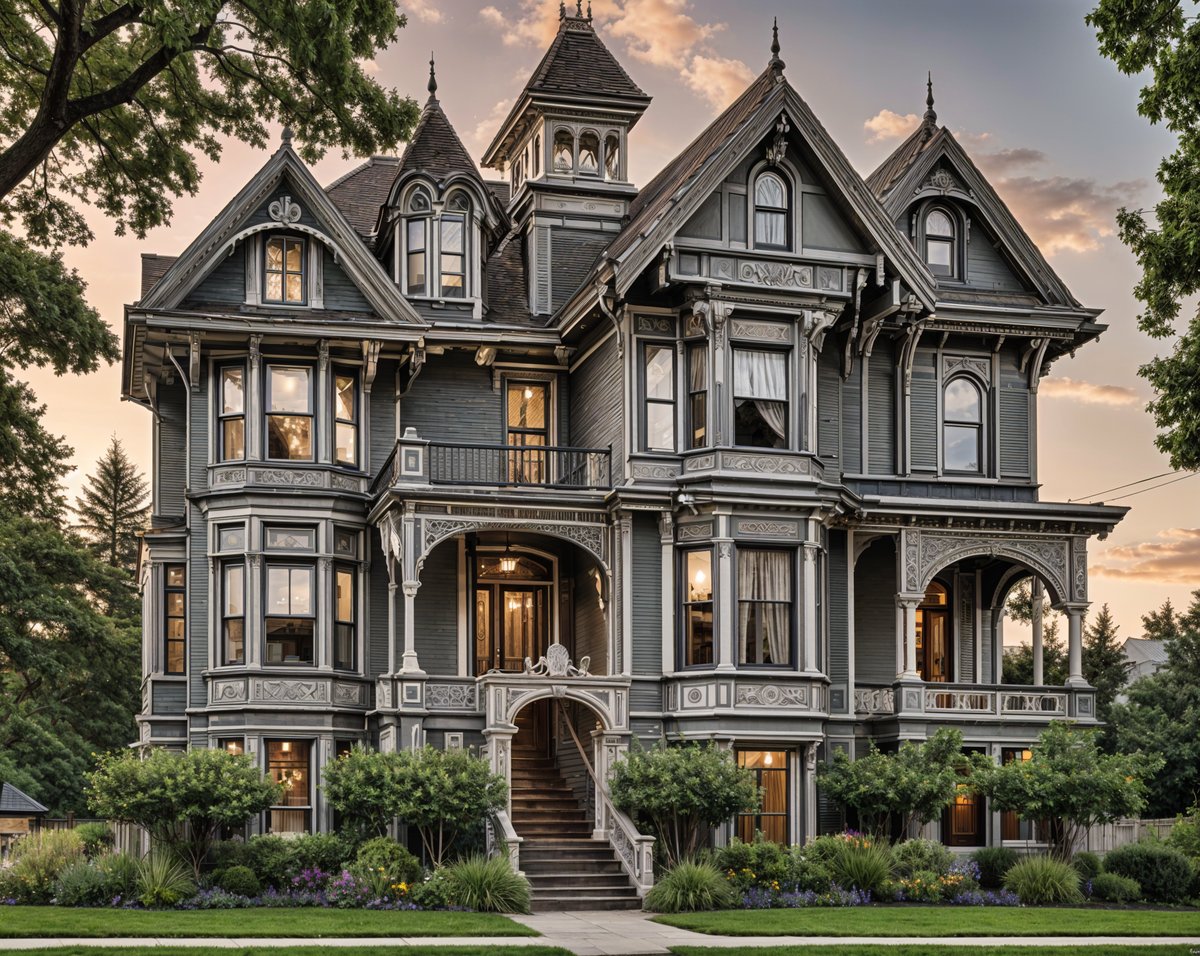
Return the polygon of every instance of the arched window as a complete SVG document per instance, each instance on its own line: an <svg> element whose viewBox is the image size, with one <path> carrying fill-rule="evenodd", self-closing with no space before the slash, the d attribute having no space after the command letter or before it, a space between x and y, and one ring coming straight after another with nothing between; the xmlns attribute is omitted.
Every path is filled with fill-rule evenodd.
<svg viewBox="0 0 1200 956"><path fill-rule="evenodd" d="M574 137L570 130L560 128L555 132L553 152L553 168L555 172L570 172L574 166Z"/></svg>
<svg viewBox="0 0 1200 956"><path fill-rule="evenodd" d="M417 188L408 196L407 211L411 215L406 219L404 227L405 255L404 292L411 296L423 296L428 294L428 281L429 215L431 211L431 199L429 194L424 188Z"/></svg>
<svg viewBox="0 0 1200 956"><path fill-rule="evenodd" d="M578 168L581 173L588 174L596 174L599 170L599 153L600 149L599 138L595 132L587 131L580 136L579 143Z"/></svg>
<svg viewBox="0 0 1200 956"><path fill-rule="evenodd" d="M764 172L757 177L754 187L754 234L756 247L784 249L789 248L789 230L788 225L789 213L788 190L782 177L772 172Z"/></svg>
<svg viewBox="0 0 1200 956"><path fill-rule="evenodd" d="M440 288L442 296L461 298L467 296L467 225L470 221L470 204L465 194L458 192L451 196L440 219Z"/></svg>
<svg viewBox="0 0 1200 956"><path fill-rule="evenodd" d="M955 222L946 210L935 208L928 212L925 218L925 259L930 269L935 275L946 276L954 276L956 271L955 266L957 258Z"/></svg>
<svg viewBox="0 0 1200 956"><path fill-rule="evenodd" d="M982 471L983 397L980 387L970 378L962 375L950 380L945 387L943 401L943 466L946 471L978 473Z"/></svg>
<svg viewBox="0 0 1200 956"><path fill-rule="evenodd" d="M606 179L615 180L620 179L620 148L618 134L611 133L606 136L604 158Z"/></svg>

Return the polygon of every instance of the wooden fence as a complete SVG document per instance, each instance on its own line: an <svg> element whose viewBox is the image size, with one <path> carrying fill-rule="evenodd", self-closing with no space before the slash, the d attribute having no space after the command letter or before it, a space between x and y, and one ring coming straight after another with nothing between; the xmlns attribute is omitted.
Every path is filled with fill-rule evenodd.
<svg viewBox="0 0 1200 956"><path fill-rule="evenodd" d="M1095 826L1089 829L1079 849L1099 853L1104 853L1122 846L1134 843L1147 837L1166 838L1176 821L1173 817L1156 819L1122 819L1110 824Z"/></svg>

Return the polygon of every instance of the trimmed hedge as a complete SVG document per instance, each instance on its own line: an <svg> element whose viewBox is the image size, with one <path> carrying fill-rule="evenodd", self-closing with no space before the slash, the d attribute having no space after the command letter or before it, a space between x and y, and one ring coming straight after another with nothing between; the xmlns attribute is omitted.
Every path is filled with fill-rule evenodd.
<svg viewBox="0 0 1200 956"><path fill-rule="evenodd" d="M1131 879L1139 885L1145 898L1153 902L1181 903L1189 897L1195 874L1190 860L1181 852L1164 844L1146 842L1123 846L1107 853L1103 862L1105 871Z"/></svg>

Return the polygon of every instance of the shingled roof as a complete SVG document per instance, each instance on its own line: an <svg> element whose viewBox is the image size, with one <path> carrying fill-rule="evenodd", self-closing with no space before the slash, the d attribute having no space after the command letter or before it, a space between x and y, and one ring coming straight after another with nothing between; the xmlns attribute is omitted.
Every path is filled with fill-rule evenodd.
<svg viewBox="0 0 1200 956"><path fill-rule="evenodd" d="M891 191L928 149L936 149L942 137L947 134L944 127L931 129L924 123L906 139L865 180L866 184L881 201L885 199Z"/></svg>
<svg viewBox="0 0 1200 956"><path fill-rule="evenodd" d="M363 239L368 239L375 231L380 208L385 201L399 170L401 160L393 156L373 156L368 160L336 180L324 189L326 193L353 228Z"/></svg>
<svg viewBox="0 0 1200 956"><path fill-rule="evenodd" d="M632 79L601 40L593 27L590 15L585 17L577 5L577 16L561 15L559 31L526 85L525 93L562 94L574 96L602 94L605 98L628 98L648 101L649 97Z"/></svg>
<svg viewBox="0 0 1200 956"><path fill-rule="evenodd" d="M397 176L413 171L421 171L440 179L459 172L469 173L482 182L477 166L446 116L436 96L437 86L433 59L430 63L429 95L411 140L401 159Z"/></svg>
<svg viewBox="0 0 1200 956"><path fill-rule="evenodd" d="M5 782L0 787L0 813L7 814L24 814L33 815L49 813L48 808L32 798L10 783Z"/></svg>

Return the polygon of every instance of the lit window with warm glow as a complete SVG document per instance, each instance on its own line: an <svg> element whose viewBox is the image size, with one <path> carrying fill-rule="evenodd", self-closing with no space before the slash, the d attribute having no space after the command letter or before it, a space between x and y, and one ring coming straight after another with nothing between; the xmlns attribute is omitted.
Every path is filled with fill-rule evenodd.
<svg viewBox="0 0 1200 956"><path fill-rule="evenodd" d="M244 746L244 738L236 737L238 738L223 738L218 741L218 748L225 750L228 754L236 756L244 755L245 751Z"/></svg>
<svg viewBox="0 0 1200 956"><path fill-rule="evenodd" d="M295 367L272 365L267 368L267 403L266 412L267 458L274 460L313 461L313 414L312 369L308 367Z"/></svg>
<svg viewBox="0 0 1200 956"><path fill-rule="evenodd" d="M687 551L683 553L683 605L681 617L683 624L684 666L711 665L714 661L712 554L711 549Z"/></svg>
<svg viewBox="0 0 1200 956"><path fill-rule="evenodd" d="M297 834L307 832L311 829L311 815L312 805L310 759L310 743L306 741L266 741L268 776L281 787L279 801L269 811L269 832L276 834Z"/></svg>
<svg viewBox="0 0 1200 956"><path fill-rule="evenodd" d="M334 457L337 464L352 467L358 466L358 401L356 376L350 372L339 372L334 374L334 415L335 419L334 436Z"/></svg>
<svg viewBox="0 0 1200 956"><path fill-rule="evenodd" d="M273 303L302 304L306 301L305 278L304 274L305 240L286 237L271 237L265 245L264 301Z"/></svg>
<svg viewBox="0 0 1200 956"><path fill-rule="evenodd" d="M239 365L224 366L219 369L218 419L219 425L218 439L219 443L218 455L220 462L245 459L245 365Z"/></svg>
<svg viewBox="0 0 1200 956"><path fill-rule="evenodd" d="M737 750L738 765L752 771L762 797L758 812L737 815L737 835L743 842L754 842L760 833L763 840L783 844L789 844L789 779L788 752L782 751Z"/></svg>
<svg viewBox="0 0 1200 956"><path fill-rule="evenodd" d="M185 674L186 584L186 569L184 565L172 564L164 566L164 601L165 661L164 672L168 674Z"/></svg>

